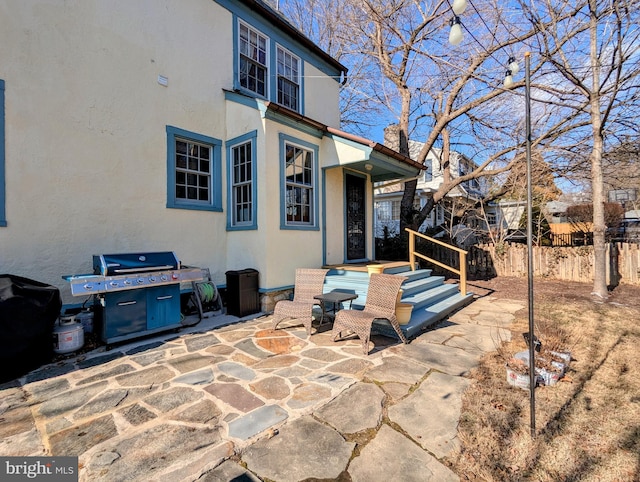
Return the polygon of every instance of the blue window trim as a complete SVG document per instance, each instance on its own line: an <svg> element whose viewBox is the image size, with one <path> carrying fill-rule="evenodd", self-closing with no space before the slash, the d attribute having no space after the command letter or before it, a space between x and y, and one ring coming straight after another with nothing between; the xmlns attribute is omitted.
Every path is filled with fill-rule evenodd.
<svg viewBox="0 0 640 482"><path fill-rule="evenodd" d="M319 230L319 196L318 173L319 160L318 156L319 150L318 146L282 133L279 133L279 140L280 186L280 230L296 230L315 231ZM286 202L285 196L286 190L286 183L285 160L286 152L285 145L288 143L293 144L312 151L314 155L313 178L313 223L306 225L301 224L289 225L286 222L286 214L285 210Z"/></svg>
<svg viewBox="0 0 640 482"><path fill-rule="evenodd" d="M257 220L257 161L256 163L257 130L248 133L232 139L226 142L227 171L229 176L227 183L227 231L255 230L258 229ZM232 148L238 145L251 142L252 147L251 152L252 174L252 223L238 226L233 225L233 194L232 189L233 163Z"/></svg>
<svg viewBox="0 0 640 482"><path fill-rule="evenodd" d="M166 125L167 141L167 208L212 211L222 212L222 176L221 157L222 141L214 138L199 134L175 127ZM175 196L175 155L176 149L175 145L176 137L183 139L210 145L212 146L211 187L211 202L208 204L191 202L183 200L177 200Z"/></svg>
<svg viewBox="0 0 640 482"><path fill-rule="evenodd" d="M261 21L256 17L249 15L238 16L235 12L233 15L233 84L234 90L241 92L253 97L269 100L277 104L277 47L279 46L297 57L300 61L300 68L299 101L298 112L303 115L305 111L304 100L305 87L304 86L305 64L306 62L304 53L299 49L295 49L293 44L268 24ZM267 84L267 88L268 98L260 95L253 91L246 89L240 85L239 78L239 63L240 58L239 49L239 24L241 22L256 30L268 39L268 60L267 65L268 69Z"/></svg>
<svg viewBox="0 0 640 482"><path fill-rule="evenodd" d="M6 187L5 172L5 94L5 84L4 80L0 79L0 227L6 227L7 225L5 206Z"/></svg>

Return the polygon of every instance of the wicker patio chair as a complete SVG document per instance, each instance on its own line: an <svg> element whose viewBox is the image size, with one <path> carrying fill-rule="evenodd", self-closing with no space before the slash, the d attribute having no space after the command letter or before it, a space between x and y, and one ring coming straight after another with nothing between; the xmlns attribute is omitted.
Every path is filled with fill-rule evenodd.
<svg viewBox="0 0 640 482"><path fill-rule="evenodd" d="M307 331L307 335L311 335L312 320L312 310L314 305L321 304L319 300L314 299L315 295L322 294L325 277L328 270L324 269L302 268L296 269L294 292L294 296L293 300L282 300L277 302L274 311L272 328L275 330L280 322L288 318L301 319Z"/></svg>
<svg viewBox="0 0 640 482"><path fill-rule="evenodd" d="M404 344L408 342L397 321L395 311L398 292L403 282L409 278L390 274L371 274L364 310L344 309L338 312L335 319L332 332L333 341L342 336L342 331L353 331L361 340L364 353L369 354L369 343L372 325L374 319L387 319Z"/></svg>

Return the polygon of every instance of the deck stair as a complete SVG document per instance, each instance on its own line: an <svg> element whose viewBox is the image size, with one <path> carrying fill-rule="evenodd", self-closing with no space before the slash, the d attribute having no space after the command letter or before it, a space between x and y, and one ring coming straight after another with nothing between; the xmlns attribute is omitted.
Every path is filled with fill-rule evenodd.
<svg viewBox="0 0 640 482"><path fill-rule="evenodd" d="M471 302L473 298L473 293L469 292L464 295L460 293L458 284L445 284L444 276L433 276L430 269L420 269L412 272L408 265L386 267L383 273L400 275L409 278L402 284L402 294L401 303L413 304L412 314L409 323L401 326L403 332L408 338L412 338L428 327L435 324L457 309ZM330 268L325 279L324 293L335 290L358 294L358 298L353 301L352 308L357 309L363 309L365 305L369 279L368 273L364 270L353 270L343 266ZM374 332L386 335L397 337L387 321L375 320L373 328Z"/></svg>

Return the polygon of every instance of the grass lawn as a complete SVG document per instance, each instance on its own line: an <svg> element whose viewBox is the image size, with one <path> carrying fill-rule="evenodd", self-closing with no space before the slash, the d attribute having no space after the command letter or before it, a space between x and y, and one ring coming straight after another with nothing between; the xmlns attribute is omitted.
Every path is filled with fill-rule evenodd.
<svg viewBox="0 0 640 482"><path fill-rule="evenodd" d="M535 332L543 345L564 346L571 352L572 360L565 377L553 386L539 386L535 391L535 437L531 438L530 392L507 384L505 364L515 353L528 349L522 334L528 331L528 308L519 311L512 326L512 341L501 343L497 351L484 357L480 365L471 375L475 383L465 394L459 428L462 450L446 460L462 480L513 481L640 481L640 287L622 286L615 288L607 302L596 302L590 294L591 285L554 281L535 280L534 285ZM487 296L527 301L527 279L502 278L484 282L471 282L471 289Z"/></svg>

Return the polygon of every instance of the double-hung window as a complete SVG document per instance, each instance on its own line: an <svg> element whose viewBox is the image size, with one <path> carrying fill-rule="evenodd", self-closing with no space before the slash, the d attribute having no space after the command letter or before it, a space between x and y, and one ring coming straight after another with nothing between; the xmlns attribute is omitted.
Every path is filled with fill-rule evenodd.
<svg viewBox="0 0 640 482"><path fill-rule="evenodd" d="M250 96L257 96L271 101L301 114L303 110L302 92L303 66L302 58L291 51L290 46L278 35L277 31L268 29L264 33L258 30L245 19L238 19L236 37L236 59L234 65L236 72L234 87Z"/></svg>
<svg viewBox="0 0 640 482"><path fill-rule="evenodd" d="M167 125L167 156L168 178L167 207L189 209L222 211L221 179L221 141L219 140L173 127Z"/></svg>
<svg viewBox="0 0 640 482"><path fill-rule="evenodd" d="M316 167L317 147L289 139L288 136L281 135L281 144L283 161L283 223L284 227L316 227L317 207L317 197L316 186L317 182Z"/></svg>
<svg viewBox="0 0 640 482"><path fill-rule="evenodd" d="M268 38L244 23L240 22L239 27L239 78L240 86L261 96L266 97L268 93L268 46L269 42Z"/></svg>
<svg viewBox="0 0 640 482"><path fill-rule="evenodd" d="M277 103L295 111L299 111L300 74L300 62L299 58L295 56L280 46L277 46Z"/></svg>
<svg viewBox="0 0 640 482"><path fill-rule="evenodd" d="M227 151L229 179L228 197L229 201L228 216L228 229L257 229L256 214L256 183L255 140L258 132L254 131L227 142Z"/></svg>

